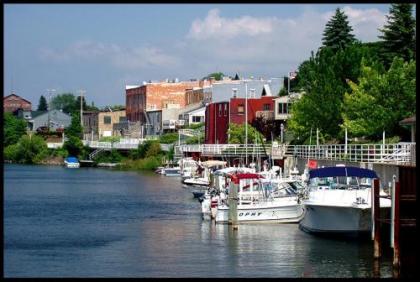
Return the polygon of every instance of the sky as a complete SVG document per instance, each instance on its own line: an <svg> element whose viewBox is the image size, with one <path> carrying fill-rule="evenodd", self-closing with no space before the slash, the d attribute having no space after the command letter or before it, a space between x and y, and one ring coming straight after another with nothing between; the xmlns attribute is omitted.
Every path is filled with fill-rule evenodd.
<svg viewBox="0 0 420 282"><path fill-rule="evenodd" d="M233 77L236 73L244 77L281 77L294 70L321 46L323 29L338 7L344 9L356 38L364 42L376 41L389 11L390 4L4 4L4 97L13 91L31 102L35 110L42 94L45 98L69 91L77 96L79 90L85 90L86 101L100 107L107 105L125 105L125 85L140 85L143 81L171 79L187 80L201 78L212 72L222 72Z"/></svg>

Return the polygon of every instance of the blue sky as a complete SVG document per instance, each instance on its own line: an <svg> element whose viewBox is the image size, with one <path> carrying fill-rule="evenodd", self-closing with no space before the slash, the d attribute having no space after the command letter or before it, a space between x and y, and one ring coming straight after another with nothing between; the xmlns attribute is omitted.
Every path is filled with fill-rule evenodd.
<svg viewBox="0 0 420 282"><path fill-rule="evenodd" d="M233 75L237 72L244 77L280 77L297 68L301 62L309 57L311 50L315 50L321 45L322 33L326 23L337 7L343 8L348 17L357 38L365 42L376 40L389 9L389 4L260 4L216 4L80 4L5 4L4 9L4 96L10 94L12 86L16 93L31 101L36 109L40 95L47 96L47 89L56 89L56 93L71 92L76 93L80 89L85 89L88 103L94 101L95 105L125 104L125 84L140 84L144 81L151 80L200 78L214 71L221 71L228 75Z"/></svg>

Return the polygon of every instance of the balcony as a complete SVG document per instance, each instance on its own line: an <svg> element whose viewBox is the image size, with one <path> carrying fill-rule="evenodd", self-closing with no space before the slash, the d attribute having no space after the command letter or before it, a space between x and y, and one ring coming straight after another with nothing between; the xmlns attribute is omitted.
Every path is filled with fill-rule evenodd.
<svg viewBox="0 0 420 282"><path fill-rule="evenodd" d="M266 120L273 120L274 118L274 111L266 110L264 111L256 111L256 117L259 118L261 117Z"/></svg>

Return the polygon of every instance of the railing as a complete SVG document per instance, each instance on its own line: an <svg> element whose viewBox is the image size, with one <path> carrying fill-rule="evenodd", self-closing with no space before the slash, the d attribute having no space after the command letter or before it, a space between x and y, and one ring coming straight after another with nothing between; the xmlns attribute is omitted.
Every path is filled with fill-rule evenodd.
<svg viewBox="0 0 420 282"><path fill-rule="evenodd" d="M288 146L284 154L301 158L310 158L322 160L335 160L356 162L379 163L411 164L416 163L415 152L416 143L398 143L396 144L352 144L347 146L343 144L331 145L302 145Z"/></svg>
<svg viewBox="0 0 420 282"><path fill-rule="evenodd" d="M396 144L355 144L347 145L343 144L329 145L294 145L264 146L260 145L228 144L213 144L187 145L175 146L175 155L182 155L188 152L198 152L205 156L230 156L264 154L269 154L274 159L289 156L312 159L359 162L401 164L416 165L416 143L398 143Z"/></svg>
<svg viewBox="0 0 420 282"><path fill-rule="evenodd" d="M58 142L60 143L47 143L47 147L51 149L57 149L63 147L64 142L63 144L63 142Z"/></svg>
<svg viewBox="0 0 420 282"><path fill-rule="evenodd" d="M187 136L200 136L202 132L200 130L188 129L179 129L179 134Z"/></svg>

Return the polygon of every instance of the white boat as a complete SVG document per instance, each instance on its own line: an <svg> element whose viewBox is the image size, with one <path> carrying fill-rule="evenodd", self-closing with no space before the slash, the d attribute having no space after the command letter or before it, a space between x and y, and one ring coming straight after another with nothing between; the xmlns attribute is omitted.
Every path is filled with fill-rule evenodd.
<svg viewBox="0 0 420 282"><path fill-rule="evenodd" d="M213 186L208 189L200 200L203 219L214 219L217 211L217 207L219 200L219 195L222 195L222 197L227 194L228 186L228 178L229 174L234 173L255 173L255 168L239 167L228 167L226 168L220 169L213 172L214 181Z"/></svg>
<svg viewBox="0 0 420 282"><path fill-rule="evenodd" d="M185 185L203 186L208 187L210 184L210 177L211 173L215 170L224 168L226 165L226 161L211 160L203 162L199 163L198 162L197 170L196 174L198 175L193 177L183 179L182 183L187 184Z"/></svg>
<svg viewBox="0 0 420 282"><path fill-rule="evenodd" d="M80 166L80 164L77 158L73 157L67 157L64 161L65 166L68 168L79 168Z"/></svg>
<svg viewBox="0 0 420 282"><path fill-rule="evenodd" d="M161 170L162 172L161 173L166 176L181 176L180 167L166 167Z"/></svg>
<svg viewBox="0 0 420 282"><path fill-rule="evenodd" d="M372 222L371 221L371 189L369 185L362 185L360 179L369 179L378 178L376 174L373 170L347 166L343 167L326 167L309 171L309 178L311 182L307 197L303 201L305 208L305 214L299 226L303 230L311 233L357 235L371 231ZM390 210L391 200L386 198L380 198L380 205L383 215ZM316 182L317 179L326 179L330 181L324 182ZM382 190L379 195L386 195Z"/></svg>
<svg viewBox="0 0 420 282"><path fill-rule="evenodd" d="M234 176L241 182L244 181L247 185L239 185L237 208L237 215L238 223L298 223L302 218L304 214L304 209L300 202L296 189L288 183L279 181L275 182L269 179L263 180L261 175L257 174L238 174ZM216 223L228 223L229 217L229 208L227 199L219 202L215 219Z"/></svg>
<svg viewBox="0 0 420 282"><path fill-rule="evenodd" d="M183 179L188 178L190 178L194 176L198 166L198 162L193 159L194 158L189 157L188 158L184 158L179 161L178 162L179 165L181 169L181 175Z"/></svg>

